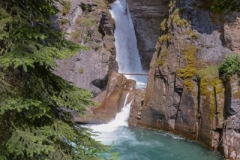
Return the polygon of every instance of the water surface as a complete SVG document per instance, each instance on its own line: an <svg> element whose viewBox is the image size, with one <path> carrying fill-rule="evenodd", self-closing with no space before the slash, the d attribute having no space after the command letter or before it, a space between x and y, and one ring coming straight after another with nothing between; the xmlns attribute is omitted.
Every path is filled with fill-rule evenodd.
<svg viewBox="0 0 240 160"><path fill-rule="evenodd" d="M105 144L110 144L114 141L114 150L119 153L119 160L223 160L223 158L219 152L211 151L195 142L188 140L187 139L170 134L158 131L136 128L119 127L115 131L102 133L97 139L101 141Z"/></svg>

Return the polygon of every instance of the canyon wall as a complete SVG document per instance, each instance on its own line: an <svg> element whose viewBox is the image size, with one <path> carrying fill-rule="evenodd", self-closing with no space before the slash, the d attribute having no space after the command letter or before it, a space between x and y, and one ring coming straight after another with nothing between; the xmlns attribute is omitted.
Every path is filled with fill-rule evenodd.
<svg viewBox="0 0 240 160"><path fill-rule="evenodd" d="M161 23L168 13L168 1L170 0L127 0L129 5L129 8L131 13L137 39L139 52L143 69L147 70L149 69L149 65L153 55L155 49L155 45L160 33L160 26L159 24Z"/></svg>
<svg viewBox="0 0 240 160"><path fill-rule="evenodd" d="M159 31L154 32L159 35L152 60L150 66L149 79L144 98L136 99L132 105L129 123L132 126L136 126L156 128L174 132L185 136L199 140L214 150L221 150L226 158L235 159L240 159L240 120L239 122L240 114L239 80L235 74L224 83L219 77L218 66L223 60L226 55L232 53L240 53L239 43L240 39L240 13L229 13L225 15L213 13L206 4L206 2L199 0L180 0L176 2L172 2L162 10L169 10L165 19L159 18L161 22L153 26L159 26ZM136 35L144 38L145 34L137 35L145 30L138 29L137 25L138 16L143 12L138 8L148 8L148 5L141 2L140 7L136 4L136 10L132 9L132 16L135 17ZM141 45L139 50L147 53L148 47ZM144 27L151 29L152 25ZM146 25L150 18L146 18ZM144 44L141 39L139 44ZM130 3L134 4L132 0Z"/></svg>
<svg viewBox="0 0 240 160"><path fill-rule="evenodd" d="M87 50L79 51L76 55L69 59L56 60L58 67L54 69L55 73L65 79L71 82L78 87L90 90L95 96L101 92L106 89L108 77L108 72L112 70L117 72L118 66L116 60L115 61L116 54L114 42L114 31L115 25L114 21L111 17L109 10L107 1L91 0L65 0L65 7L62 3L57 5L62 12L54 18L55 23L55 27L62 30L68 34L67 38L75 42L83 45L89 48Z"/></svg>
<svg viewBox="0 0 240 160"><path fill-rule="evenodd" d="M95 101L99 102L99 108L88 110L90 116L87 120L75 115L76 121L86 123L104 123L114 118L117 112L119 112L127 94L133 99L129 121L130 126L137 126L155 128L169 131L199 140L214 150L221 150L227 158L236 160L240 158L240 92L238 76L234 75L225 82L219 77L218 66L228 53L240 53L240 13L235 12L224 15L212 13L204 0L180 0L176 2L167 0L128 0L129 6L133 21L143 68L149 71L149 81L146 89L135 89L135 82L127 80L123 75L113 72L118 70L118 66L115 60L116 54L114 43L114 21L109 14L108 5L105 1L93 0L70 0L70 9L54 17L56 27L68 33L67 38L89 47L91 49L78 52L76 56L66 60L56 60L58 65L53 72L79 87L87 89L95 94ZM64 11L64 5L59 4L59 8Z"/></svg>

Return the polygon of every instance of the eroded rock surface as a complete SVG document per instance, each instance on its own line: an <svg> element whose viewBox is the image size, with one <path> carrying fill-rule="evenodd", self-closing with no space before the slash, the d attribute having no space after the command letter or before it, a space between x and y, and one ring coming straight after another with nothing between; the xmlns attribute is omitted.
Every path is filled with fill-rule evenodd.
<svg viewBox="0 0 240 160"><path fill-rule="evenodd" d="M90 90L96 95L103 91L106 87L107 83L107 77L108 71L112 70L117 71L118 67L117 63L115 60L116 53L114 43L114 27L115 29L114 21L111 17L109 12L108 5L103 1L91 0L85 1L87 0L69 0L71 7L69 11L66 15L60 14L56 17L55 22L56 26L68 33L68 38L71 40L89 47L90 50L86 51L79 51L76 55L69 59L60 60L56 60L58 66L59 67L55 69L55 73L65 79L71 82L80 88L84 88ZM63 6L59 5L60 9L65 7Z"/></svg>
<svg viewBox="0 0 240 160"><path fill-rule="evenodd" d="M134 26L138 44L139 53L140 55L143 68L148 70L149 69L149 65L153 55L156 42L160 33L160 24L168 13L168 4L169 0L128 0L130 11L131 13Z"/></svg>
<svg viewBox="0 0 240 160"><path fill-rule="evenodd" d="M100 93L97 97L94 98L94 101L99 102L99 106L96 108L91 108L88 110L88 114L86 118L82 118L76 115L75 116L75 120L76 122L85 123L96 123L94 124L106 123L114 119L117 113L121 111L122 107L129 103L133 100L135 93L136 81L126 79L124 75L117 73L113 71L109 73L107 87L105 91Z"/></svg>
<svg viewBox="0 0 240 160"><path fill-rule="evenodd" d="M206 6L205 2L200 0L180 0L176 3L170 5L168 16L159 23L161 30L152 60L150 64L149 79L144 100L144 105L141 105L139 101L133 106L130 121L130 126L139 126L157 128L174 132L191 138L198 139L214 150L218 149L222 150L226 158L239 159L239 131L239 109L240 105L237 97L239 90L239 86L237 78L232 77L229 83L225 84L220 78L216 66L222 62L225 56L233 51L239 53L239 43L240 38L237 33L239 32L239 13L229 13L229 15L213 14ZM137 2L131 1L139 5L143 8L146 7L142 1ZM138 17L138 14L133 12L133 17ZM137 6L135 11L140 7Z"/></svg>

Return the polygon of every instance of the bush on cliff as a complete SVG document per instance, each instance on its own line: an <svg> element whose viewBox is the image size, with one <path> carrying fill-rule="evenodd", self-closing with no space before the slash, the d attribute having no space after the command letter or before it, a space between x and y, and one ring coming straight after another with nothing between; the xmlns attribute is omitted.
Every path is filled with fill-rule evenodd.
<svg viewBox="0 0 240 160"><path fill-rule="evenodd" d="M211 9L216 12L226 11L227 12L234 11L238 11L239 13L240 9L240 1L238 0L213 0L213 1L211 0Z"/></svg>
<svg viewBox="0 0 240 160"><path fill-rule="evenodd" d="M221 75L224 81L228 80L231 75L236 74L240 77L240 55L236 54L230 54L232 55L227 55L224 60L221 64L219 68L220 75Z"/></svg>
<svg viewBox="0 0 240 160"><path fill-rule="evenodd" d="M91 94L85 90L77 88L55 75L51 71L51 67L55 66L55 58L59 59L68 57L74 54L82 47L65 39L63 33L54 29L51 20L51 16L56 15L59 11L52 5L59 0L1 0L0 3L0 98L0 160L41 160L50 159L54 160L89 159L100 159L98 152L105 151L106 147L97 142L91 138L91 132L87 129L76 126L70 113L66 111L66 108L75 110L81 114L84 111L85 105L91 105Z"/></svg>

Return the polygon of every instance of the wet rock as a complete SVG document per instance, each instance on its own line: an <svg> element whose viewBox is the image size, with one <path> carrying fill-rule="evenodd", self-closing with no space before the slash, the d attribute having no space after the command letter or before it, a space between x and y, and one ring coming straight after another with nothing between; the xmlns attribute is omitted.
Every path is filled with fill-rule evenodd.
<svg viewBox="0 0 240 160"><path fill-rule="evenodd" d="M157 0L159 1L151 0L128 0L130 10L136 34L138 45L138 47L141 59L142 65L144 69L149 69L149 65L152 57L155 50L155 45L160 33L159 25L163 20L168 13L168 4L169 0Z"/></svg>
<svg viewBox="0 0 240 160"><path fill-rule="evenodd" d="M95 108L91 108L86 112L87 116L86 118L85 118L75 115L75 121L81 123L93 123L97 124L106 123L114 119L117 113L120 112L123 106L132 102L135 95L135 93L136 81L126 79L124 75L111 71L109 74L108 78L108 82L106 90L97 95L94 99L95 102L99 103L99 106Z"/></svg>

